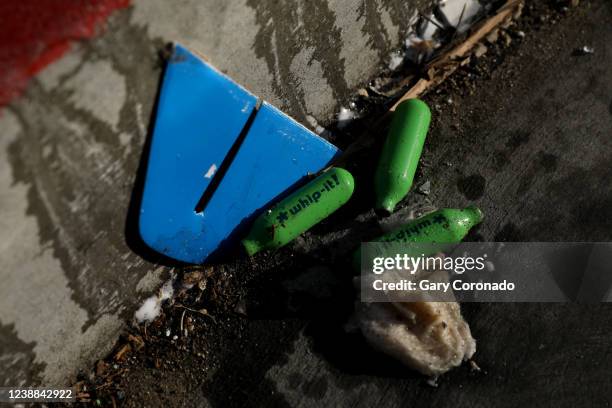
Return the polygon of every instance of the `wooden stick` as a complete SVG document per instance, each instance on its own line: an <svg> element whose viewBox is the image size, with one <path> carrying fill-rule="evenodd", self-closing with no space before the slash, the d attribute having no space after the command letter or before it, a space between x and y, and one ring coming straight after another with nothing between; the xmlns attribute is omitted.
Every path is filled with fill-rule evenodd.
<svg viewBox="0 0 612 408"><path fill-rule="evenodd" d="M429 79L421 79L397 100L392 106L381 118L366 126L364 130L357 139L348 146L340 157L332 162L324 171L334 166L343 165L355 153L373 144L375 134L379 132L385 121L390 117L397 106L403 101L421 96L432 87L441 83L460 66L468 61L469 52L491 32L510 18L523 7L523 0L507 0L505 4L498 9L497 13L485 21L469 35L467 39L443 55L431 61L426 67L426 72L430 73Z"/></svg>
<svg viewBox="0 0 612 408"><path fill-rule="evenodd" d="M400 103L408 99L416 98L424 93L430 88L442 82L466 61L466 57L470 51L488 35L492 31L513 15L522 5L522 0L508 0L504 6L502 6L496 14L487 20L464 41L444 55L435 59L428 65L427 72L434 70L435 74L429 79L421 79L398 100L390 109L392 113Z"/></svg>

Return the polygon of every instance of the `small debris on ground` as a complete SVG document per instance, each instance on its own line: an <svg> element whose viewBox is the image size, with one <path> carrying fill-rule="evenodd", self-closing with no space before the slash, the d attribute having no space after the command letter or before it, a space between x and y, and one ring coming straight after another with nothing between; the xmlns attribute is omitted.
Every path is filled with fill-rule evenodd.
<svg viewBox="0 0 612 408"><path fill-rule="evenodd" d="M476 58L480 58L481 57L486 53L488 49L487 48L484 44L480 43L478 44L477 44L473 52L473 53Z"/></svg>
<svg viewBox="0 0 612 408"><path fill-rule="evenodd" d="M437 388L439 384L438 383L438 378L437 376L435 377L431 377L427 379L426 383L430 386L436 388Z"/></svg>
<svg viewBox="0 0 612 408"><path fill-rule="evenodd" d="M576 54L581 55L590 55L595 53L594 48L586 45L585 45L580 48L576 50Z"/></svg>
<svg viewBox="0 0 612 408"><path fill-rule="evenodd" d="M115 361L120 362L122 362L126 360L127 356L132 349L130 345L131 344L124 344L115 355L114 357Z"/></svg>
<svg viewBox="0 0 612 408"><path fill-rule="evenodd" d="M159 315L161 311L162 302L172 299L174 292L174 280L170 279L162 286L157 294L147 298L139 309L135 312L134 317L138 323L151 322L155 320Z"/></svg>
<svg viewBox="0 0 612 408"><path fill-rule="evenodd" d="M95 374L98 376L104 376L107 371L110 365L103 360L99 360L96 364L95 370Z"/></svg>
<svg viewBox="0 0 612 408"><path fill-rule="evenodd" d="M325 127L321 126L318 122L313 116L307 114L306 119L307 121L316 134L317 134L324 137L328 137L330 132Z"/></svg>
<svg viewBox="0 0 612 408"><path fill-rule="evenodd" d="M422 194L425 195L429 195L431 191L431 182L429 181L427 181L422 184L419 187L417 191Z"/></svg>
<svg viewBox="0 0 612 408"><path fill-rule="evenodd" d="M480 367L474 360L470 359L469 361L470 367L472 371L476 371L479 372L483 370Z"/></svg>
<svg viewBox="0 0 612 408"><path fill-rule="evenodd" d="M499 29L494 29L485 37L486 41L492 44L492 43L496 43L499 37Z"/></svg>
<svg viewBox="0 0 612 408"><path fill-rule="evenodd" d="M144 347L145 343L141 336L140 336L129 334L128 336L128 340L135 350L139 351L140 350Z"/></svg>

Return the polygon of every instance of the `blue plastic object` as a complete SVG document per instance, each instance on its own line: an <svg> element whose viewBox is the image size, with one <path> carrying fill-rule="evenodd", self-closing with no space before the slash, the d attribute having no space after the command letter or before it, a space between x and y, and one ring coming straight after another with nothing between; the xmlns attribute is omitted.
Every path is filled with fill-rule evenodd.
<svg viewBox="0 0 612 408"><path fill-rule="evenodd" d="M189 263L202 263L213 254L220 252L234 244L254 217L262 210L304 181L308 173L316 173L327 165L339 151L336 147L322 139L277 109L263 101L258 109L256 97L180 45L175 45L172 57L168 62L160 94L143 195L139 223L141 236L147 245L166 256ZM204 207L197 211L198 202Z"/></svg>

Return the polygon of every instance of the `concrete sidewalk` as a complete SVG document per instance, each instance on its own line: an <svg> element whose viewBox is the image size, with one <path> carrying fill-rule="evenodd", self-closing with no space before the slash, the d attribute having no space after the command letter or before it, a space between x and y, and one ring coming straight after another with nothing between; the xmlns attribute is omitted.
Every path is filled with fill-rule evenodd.
<svg viewBox="0 0 612 408"><path fill-rule="evenodd" d="M305 124L309 115L320 121L329 120L341 102L385 64L391 51L400 45L418 6L423 7L427 0L343 1L339 0L233 1L222 0L171 2L163 0L137 0L132 8L114 14L104 34L94 41L75 45L72 52L45 70L30 86L26 95L0 114L0 357L0 386L65 384L80 369L106 354L141 300L157 288L169 268L159 265L157 256L148 254L139 245L132 226L133 214L128 212L135 177L147 132L161 72L159 53L165 43L176 40L206 55L211 62L255 93L272 102Z"/></svg>

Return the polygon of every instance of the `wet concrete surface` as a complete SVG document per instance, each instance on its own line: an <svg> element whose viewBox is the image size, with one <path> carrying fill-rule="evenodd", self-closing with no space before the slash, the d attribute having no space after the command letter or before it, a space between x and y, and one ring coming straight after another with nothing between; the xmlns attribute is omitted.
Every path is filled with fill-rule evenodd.
<svg viewBox="0 0 612 408"><path fill-rule="evenodd" d="M0 113L0 257L0 385L58 385L72 381L76 372L107 353L143 298L155 290L172 268L141 245L134 231L134 212L129 210L136 176L147 135L162 68L159 53L168 41L179 41L207 56L211 62L258 95L275 104L307 125L307 115L325 123L352 92L387 64L388 54L400 45L418 7L428 2L389 0L354 2L334 0L268 2L264 1L187 1L182 3L142 0L113 16L104 34L91 42L76 44L69 54L48 68L31 83L26 95Z"/></svg>
<svg viewBox="0 0 612 408"><path fill-rule="evenodd" d="M608 378L612 359L612 317L610 305L546 304L464 304L462 308L479 346L475 358L482 371L471 370L467 364L441 377L436 386L392 360L371 350L359 335L348 333L344 327L352 311L351 268L347 261L356 242L371 237L397 219L378 220L371 209L371 173L376 149L358 154L350 164L358 187L353 200L335 215L282 250L216 265L202 296L196 291L177 298L177 302L207 309L215 318L186 314L194 328L187 335L180 331L185 309L168 306L158 324L148 327L146 348L120 365L124 373L112 381L126 406L154 405L311 407L316 406L437 406L504 407L527 406L609 406L612 384ZM519 25L508 29L511 41L499 40L479 62L463 68L440 88L425 98L434 111L434 120L415 185L431 181L430 196L412 194L399 208L399 219L414 209L428 206L455 207L477 204L487 217L468 239L510 241L610 241L612 228L612 175L609 163L612 156L612 55L610 51L612 5L604 0L583 1L577 10L546 12L554 2L531 3ZM594 55L578 55L574 51L587 44L595 49Z"/></svg>

